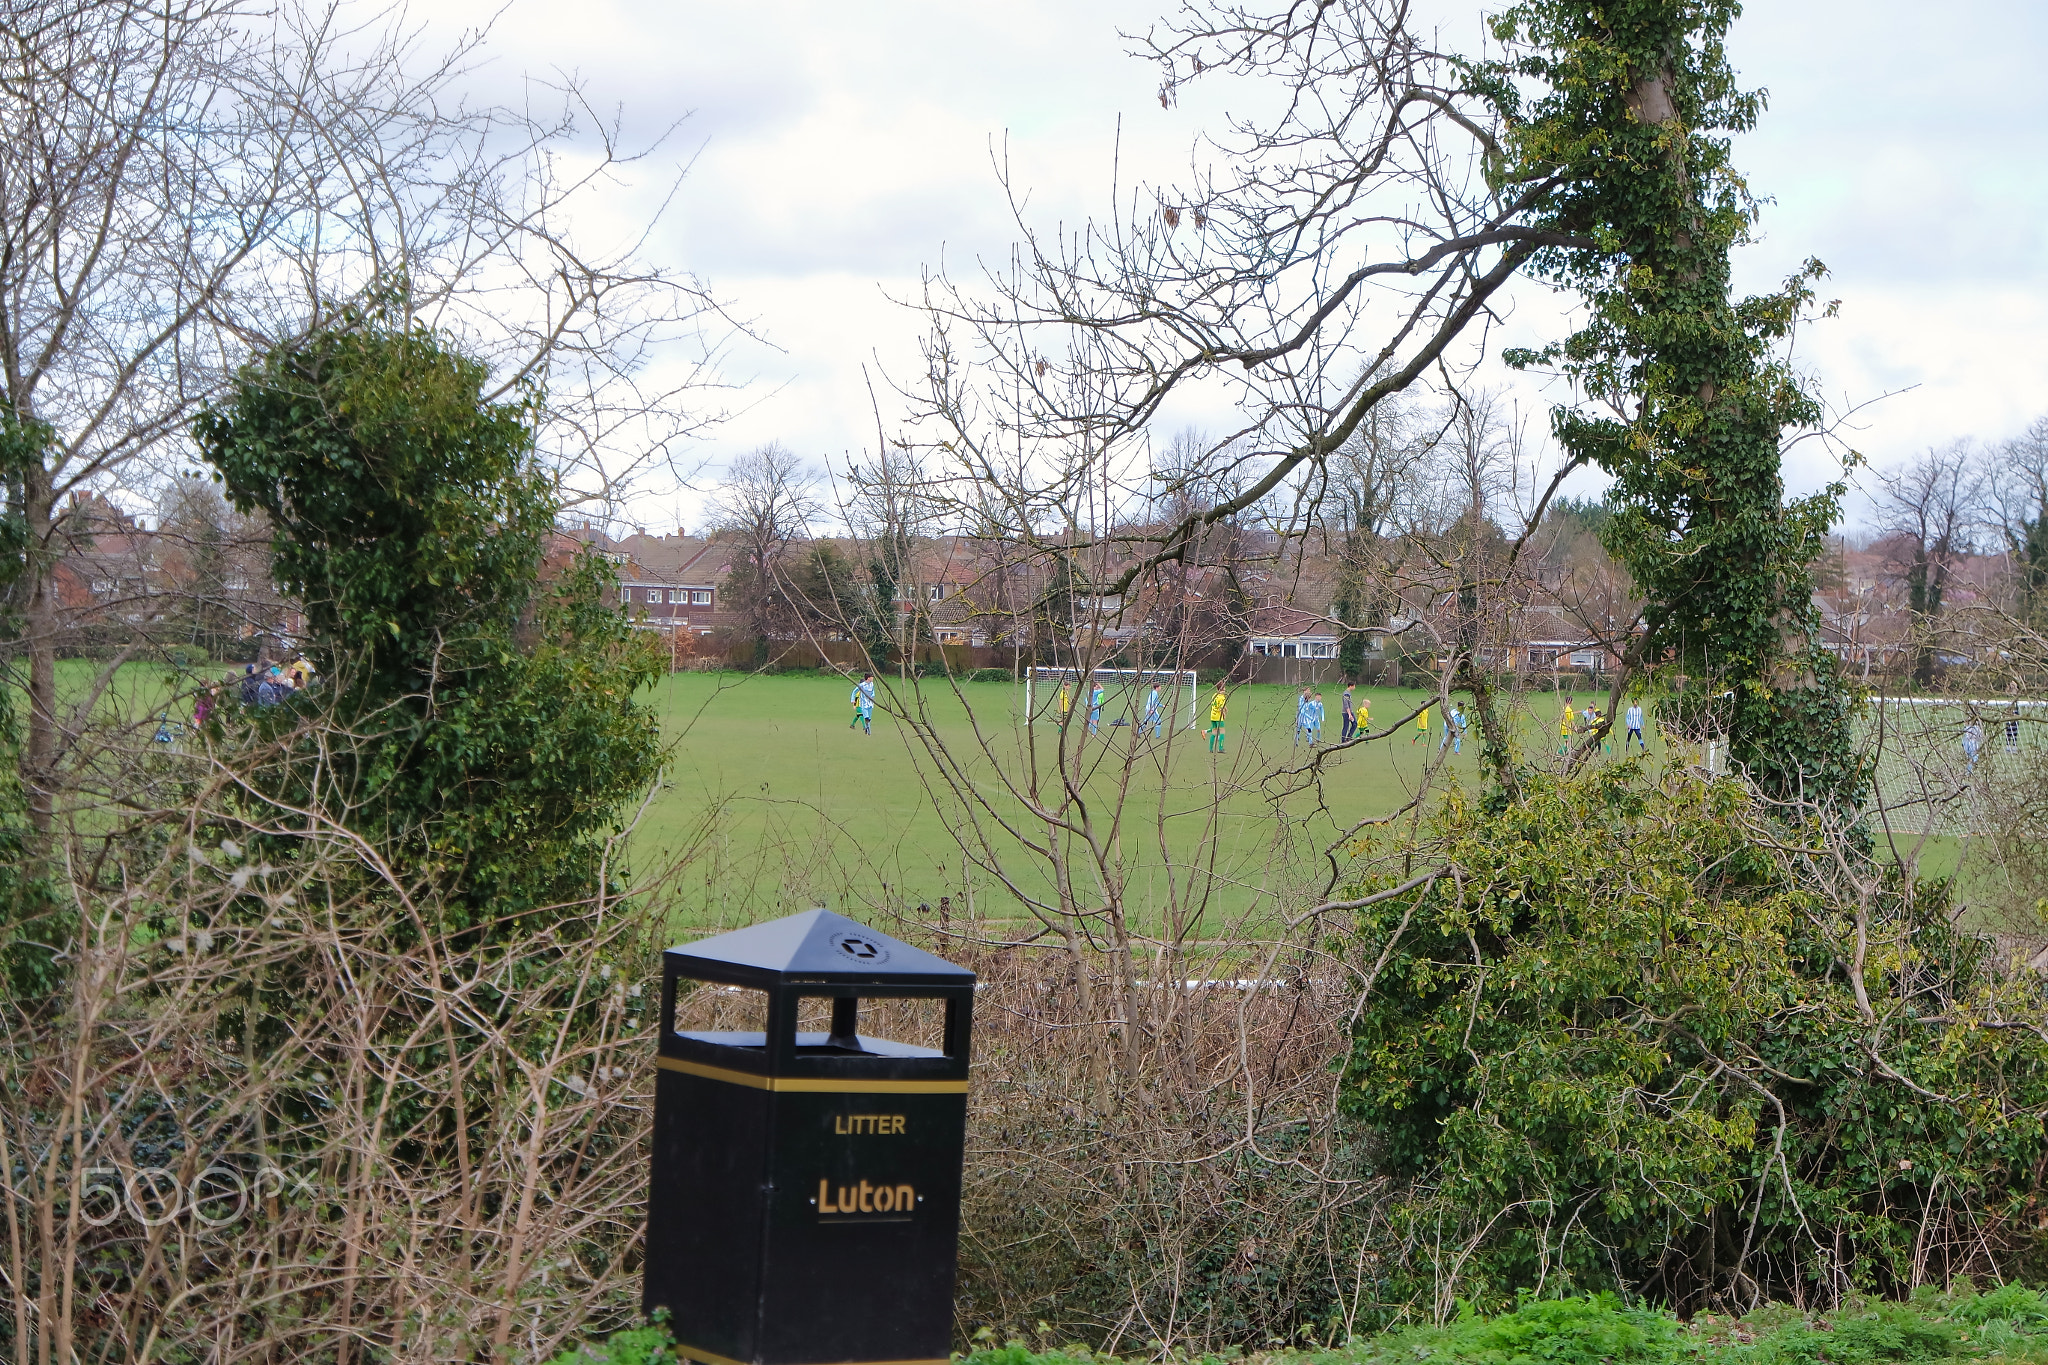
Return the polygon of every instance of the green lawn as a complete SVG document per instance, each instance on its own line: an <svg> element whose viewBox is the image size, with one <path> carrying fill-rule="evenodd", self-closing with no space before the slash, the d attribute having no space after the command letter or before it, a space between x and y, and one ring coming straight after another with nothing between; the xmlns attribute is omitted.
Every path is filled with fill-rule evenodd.
<svg viewBox="0 0 2048 1365"><path fill-rule="evenodd" d="M107 665L99 660L57 659L55 666L58 695L62 703L75 706L97 687L101 688L97 713L104 717L139 718L143 716L169 715L173 719L189 718L191 701L172 702L173 694L188 693L203 678L218 678L231 670L239 676L242 665L212 664L196 670L180 670L166 663L128 661L107 674Z"/></svg>
<svg viewBox="0 0 2048 1365"><path fill-rule="evenodd" d="M848 684L828 678L678 673L657 686L653 699L674 748L664 785L633 837L636 861L644 871L686 850L696 858L682 898L688 923L726 924L805 904L914 906L974 887L979 912L1001 919L1022 915L1013 899L971 868L965 875L952 832L958 809L927 794L936 768L908 726L891 716L885 690L872 737L848 729ZM1229 751L1219 763L1208 754L1202 733L1187 731L1185 697L1167 744L1150 746L1125 803L1141 827L1125 843L1139 920L1157 927L1150 911L1168 900L1168 877L1210 857L1219 875L1209 910L1233 917L1321 889L1299 883L1304 867L1347 824L1406 804L1442 733L1438 715L1428 741L1415 740L1413 725L1329 760L1320 784L1293 791L1260 775L1300 764L1306 755L1290 744L1296 689L1277 685L1235 688L1229 714ZM1983 845L1966 834L1967 806L1948 807L1926 835L1911 794L1958 777L1962 710L1919 708L1907 726L1890 719L1879 779L1902 808L1892 816L1897 850L1880 835L1880 857L1916 856L1922 876L1961 878L1960 894L1974 901ZM1022 688L1006 683L962 684L963 704L944 680L927 680L918 691L936 735L965 760L966 775L987 789L998 765L1020 771ZM1081 739L1092 766L1088 790L1107 799L1129 753L1129 729L1106 724L1131 703L1112 694L1101 739ZM1518 727L1530 752L1545 756L1555 747L1558 697L1530 693ZM1422 691L1361 688L1377 728L1384 729L1424 701ZM1050 894L1043 862L1025 856L1010 843L1004 866L1030 895ZM1995 723L1987 736L1981 779L2011 762ZM1447 755L1447 775L1469 782L1477 778L1474 735L1461 756ZM1056 706L1040 694L1037 742L1056 743ZM1326 739L1334 739L1339 689L1328 688ZM2042 726L2027 726L2021 748L2037 759ZM1211 834L1201 814L1218 797L1223 816ZM1169 833L1163 847L1151 827L1163 804ZM985 755L968 720L969 707L993 751ZM1665 754L1652 724L1651 753Z"/></svg>
<svg viewBox="0 0 2048 1365"><path fill-rule="evenodd" d="M1008 682L884 687L870 736L849 728L848 683L825 677L685 673L668 676L649 695L670 746L669 762L628 842L635 873L647 877L672 868L679 924L713 928L819 902L858 913L936 904L942 895L986 918L1023 920L1019 899L984 868L965 867L953 831L975 814L947 795L932 753L897 713L920 706L925 724L1002 813L1042 840L1046 830L1000 792L999 773L1052 772L1060 744L1056 698L1040 693L1036 726L1022 727L1023 690ZM1271 684L1233 689L1225 755L1211 756L1201 730L1188 730L1185 693L1161 742L1139 736L1133 764L1133 728L1110 724L1143 704L1112 692L1099 736L1085 736L1082 715L1069 728L1099 827L1127 779L1119 841L1135 921L1156 929L1170 904L1203 912L1196 931L1320 892L1321 852L1348 824L1408 803L1443 734L1438 714L1425 741L1412 726L1326 760L1318 780L1301 772L1308 751L1291 743L1295 688ZM178 676L165 664L130 662L108 677L97 712L138 725L188 717L193 682L240 673L240 665L211 664ZM1912 734L1893 726L1880 779L1893 795L1954 778L1961 719L1937 708L1913 712ZM1981 846L1964 836L1965 806L1950 806L1917 851L1922 875L1961 876L1968 896ZM998 866L1026 896L1052 896L1048 864L1006 836L992 837ZM1518 728L1533 755L1549 754L1555 746L1557 697L1532 693ZM1378 729L1395 725L1425 697L1412 689L1360 689ZM105 668L92 660L59 661L59 693L73 705L95 685ZM1476 734L1461 755L1444 754L1444 776L1476 781ZM1986 773L2006 762L1995 726L1985 747ZM1339 689L1327 688L1326 742L1336 736ZM1895 818L1902 831L1916 828L1910 804ZM2036 726L2028 725L2023 748L2036 749ZM1087 902L1100 893L1084 883L1076 899Z"/></svg>
<svg viewBox="0 0 2048 1365"><path fill-rule="evenodd" d="M852 896L910 906L974 893L979 913L1005 919L1023 913L983 869L964 871L952 829L965 817L949 796L931 797L938 766L913 730L894 714L922 706L931 731L959 760L962 778L997 793L1001 774L1027 771L1034 741L1039 772L1053 771L1059 730L1054 699L1038 694L1039 722L1026 738L1022 688L1010 683L925 683L915 692L884 688L871 736L850 728L849 684L828 678L677 673L658 685L653 698L674 748L664 787L634 834L632 853L641 872L686 853L697 860L683 897L692 921L714 925L817 901L838 906ZM1214 870L1207 914L1234 917L1272 906L1274 895L1315 891L1321 849L1357 819L1393 812L1409 801L1443 734L1436 714L1428 739L1417 739L1414 725L1328 760L1320 781L1271 774L1305 764L1309 751L1293 743L1294 688L1279 685L1238 687L1231 695L1226 754L1211 756L1202 730L1189 731L1185 694L1162 741L1139 737L1132 765L1133 729L1112 724L1136 700L1111 696L1099 736L1087 737L1079 714L1070 728L1100 820L1129 771L1122 844L1136 917L1152 924L1192 869ZM1001 865L1029 895L1050 894L1046 863L1001 839ZM1391 726L1425 699L1419 690L1361 689L1376 728ZM1476 735L1467 735L1463 753L1444 756L1448 773L1469 782L1476 776ZM1336 738L1339 689L1325 689L1326 741ZM1547 751L1556 723L1529 721L1526 727ZM1022 819L1023 807L999 796L997 809Z"/></svg>

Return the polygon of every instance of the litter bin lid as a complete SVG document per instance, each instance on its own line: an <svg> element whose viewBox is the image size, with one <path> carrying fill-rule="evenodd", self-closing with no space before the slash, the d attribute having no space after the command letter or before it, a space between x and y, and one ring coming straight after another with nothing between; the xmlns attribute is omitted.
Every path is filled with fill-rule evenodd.
<svg viewBox="0 0 2048 1365"><path fill-rule="evenodd" d="M664 955L676 971L692 978L764 986L800 981L892 986L968 987L975 983L974 973L832 911L817 908L667 950Z"/></svg>

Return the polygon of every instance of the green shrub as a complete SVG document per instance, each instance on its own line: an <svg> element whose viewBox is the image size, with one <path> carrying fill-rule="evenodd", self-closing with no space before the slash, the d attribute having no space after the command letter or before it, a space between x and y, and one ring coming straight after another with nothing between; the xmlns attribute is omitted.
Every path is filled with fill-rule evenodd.
<svg viewBox="0 0 2048 1365"><path fill-rule="evenodd" d="M665 1327L657 1324L618 1333L606 1340L601 1347L573 1347L557 1355L548 1365L671 1365L674 1360L674 1344Z"/></svg>
<svg viewBox="0 0 2048 1365"><path fill-rule="evenodd" d="M607 601L617 582L609 564L587 553L549 573L543 567L559 504L553 478L534 454L535 393L490 402L489 367L430 330L409 327L388 301L278 346L240 371L234 388L195 422L195 436L237 510L267 518L277 584L304 604L310 657L324 680L322 701L351 742L266 773L264 795L308 807L323 782L351 791L351 821L401 876L427 876L449 891L448 912L512 941L594 886L626 807L655 779L663 749L655 713L632 699L667 667L663 655ZM297 723L279 707L264 724Z"/></svg>
<svg viewBox="0 0 2048 1365"><path fill-rule="evenodd" d="M1838 1284L1894 1295L1925 1279L1998 1272L2023 1245L2035 1170L2048 1155L2038 1114L2048 1102L2048 1048L2031 1031L1977 1027L1979 1021L2040 1017L2044 989L2034 974L2002 972L1990 945L1953 927L1947 889L1872 867L1852 881L1838 870L1855 852L1817 829L1791 832L1739 781L1703 785L1634 760L1560 777L1525 771L1513 791L1475 799L1455 789L1425 824L1414 865L1442 870L1422 891L1377 900L1361 918L1366 943L1386 945L1386 968L1358 1022L1344 1090L1350 1112L1374 1129L1380 1170L1410 1184L1404 1218L1467 1230L1472 1251L1453 1292L1493 1308L1524 1286L1618 1290L1690 1310L1755 1290L1790 1300ZM1860 987L1844 978L1865 951Z"/></svg>
<svg viewBox="0 0 2048 1365"><path fill-rule="evenodd" d="M1430 1355L1478 1365L1640 1365L1671 1359L1676 1354L1680 1335L1677 1321L1664 1312L1626 1307L1610 1293L1590 1297L1529 1302L1515 1312L1491 1318L1467 1315L1450 1326Z"/></svg>
<svg viewBox="0 0 2048 1365"><path fill-rule="evenodd" d="M1685 1323L1667 1311L1630 1306L1609 1292L1573 1298L1526 1300L1512 1312L1486 1317L1466 1307L1444 1326L1408 1327L1362 1336L1339 1347L1259 1353L1259 1365L1544 1365L1902 1365L1908 1362L2048 1359L2048 1301L2037 1291L2010 1284L1980 1296L1965 1288L1951 1296L1924 1289L1907 1303L1853 1299L1831 1313L1807 1313L1786 1304L1768 1304L1742 1318L1702 1313ZM664 1328L653 1326L616 1334L599 1347L571 1348L548 1365L644 1365L667 1360L672 1345ZM1120 1358L1072 1345L1042 1351L1015 1341L973 1350L958 1365L1112 1365ZM1204 1365L1237 1358L1233 1352L1193 1359ZM1192 1359L1169 1351L1170 1362Z"/></svg>
<svg viewBox="0 0 2048 1365"><path fill-rule="evenodd" d="M1262 1365L1525 1365L1866 1365L1975 1360L2038 1361L2048 1356L2048 1317L2040 1294L2016 1285L1987 1294L1946 1297L1925 1290L1909 1303L1852 1301L1830 1314L1805 1314L1786 1304L1769 1304L1741 1319L1702 1313L1686 1323L1666 1311L1628 1306L1612 1294L1526 1301L1513 1312L1487 1317L1466 1308L1454 1321L1439 1327L1410 1327L1359 1337L1336 1349L1268 1352L1253 1358ZM1076 1365L1112 1359L1072 1347L1036 1353L1015 1342L969 1354L962 1365Z"/></svg>

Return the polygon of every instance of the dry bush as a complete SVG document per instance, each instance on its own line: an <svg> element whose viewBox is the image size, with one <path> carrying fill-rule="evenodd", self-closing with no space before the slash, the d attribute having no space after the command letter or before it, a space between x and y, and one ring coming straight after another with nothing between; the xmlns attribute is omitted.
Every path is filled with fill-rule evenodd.
<svg viewBox="0 0 2048 1365"><path fill-rule="evenodd" d="M1979 701L1974 705L1920 708L1928 715L1921 728L1934 732L1916 748L1932 758L1912 765L1911 792L1924 794L1932 818L1922 823L1927 832L1953 834L1964 841L1962 889L1976 918L2037 970L2048 966L2048 704L2048 637L2034 621L1996 610L1978 609L1958 613L1958 631L1978 658L1996 662L1973 671L1968 689ZM1962 753L1959 728L1973 719L1982 731L1978 759L1973 765Z"/></svg>
<svg viewBox="0 0 2048 1365"><path fill-rule="evenodd" d="M1347 1334L1362 1315L1377 1315L1377 1193L1353 1132L1335 1115L1335 1069L1357 994L1346 975L1297 971L1258 979L1144 981L1138 1076L1092 1067L1088 1051L1098 1045L1068 954L1012 948L953 953L980 973L961 1250L960 1330L1096 1342L1110 1349L1200 1348ZM1108 996L1108 972L1102 972L1093 996ZM1132 1025L1110 1020L1113 1035Z"/></svg>
<svg viewBox="0 0 2048 1365"><path fill-rule="evenodd" d="M125 767L131 794L178 797L109 832L76 823L63 846L78 930L55 997L7 1000L0 1070L0 1351L19 1363L164 1359L331 1361L543 1358L590 1319L618 1324L636 1299L651 1082L652 991L634 973L648 964L659 895L605 895L551 909L548 931L519 941L445 920L429 881L399 877L346 824L346 810L271 806L240 779L252 756L126 748L117 737L95 761L108 776Z"/></svg>

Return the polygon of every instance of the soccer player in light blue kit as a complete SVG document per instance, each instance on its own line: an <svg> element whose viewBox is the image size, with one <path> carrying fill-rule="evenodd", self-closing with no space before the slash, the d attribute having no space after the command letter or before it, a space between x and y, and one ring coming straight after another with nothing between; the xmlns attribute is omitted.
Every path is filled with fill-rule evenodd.
<svg viewBox="0 0 2048 1365"><path fill-rule="evenodd" d="M870 672L863 675L862 681L855 686L850 699L855 709L853 718L849 725L849 730L859 725L865 734L871 735L871 722L875 692L874 675Z"/></svg>
<svg viewBox="0 0 2048 1365"><path fill-rule="evenodd" d="M1628 751L1628 745L1632 742L1640 746L1643 753L1647 755L1647 747L1643 731L1644 713L1639 701L1632 701L1625 714L1626 732L1624 742L1624 756Z"/></svg>
<svg viewBox="0 0 2048 1365"><path fill-rule="evenodd" d="M1146 705L1143 726L1149 728L1154 739L1160 738L1163 725L1163 704L1159 686L1155 684L1151 687Z"/></svg>
<svg viewBox="0 0 2048 1365"><path fill-rule="evenodd" d="M1092 734L1098 731L1102 707L1105 699L1105 689L1098 681L1092 688L1089 705L1088 732Z"/></svg>
<svg viewBox="0 0 2048 1365"><path fill-rule="evenodd" d="M1309 694L1307 688L1302 688L1297 697L1297 712L1294 728L1293 743L1299 743L1306 737L1309 713Z"/></svg>
<svg viewBox="0 0 2048 1365"><path fill-rule="evenodd" d="M1313 745L1319 744L1325 716L1325 705L1318 690L1311 694L1309 705L1309 742Z"/></svg>

